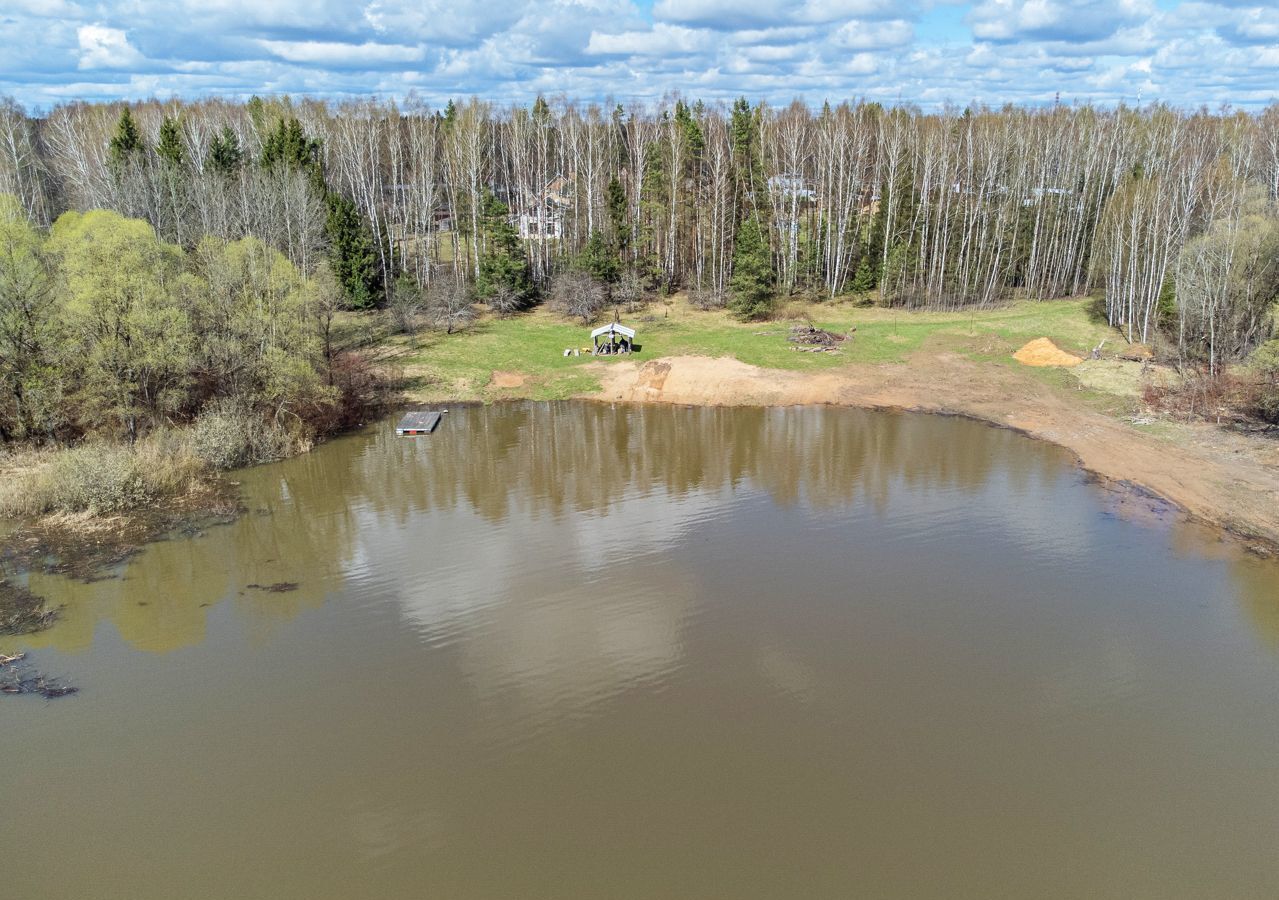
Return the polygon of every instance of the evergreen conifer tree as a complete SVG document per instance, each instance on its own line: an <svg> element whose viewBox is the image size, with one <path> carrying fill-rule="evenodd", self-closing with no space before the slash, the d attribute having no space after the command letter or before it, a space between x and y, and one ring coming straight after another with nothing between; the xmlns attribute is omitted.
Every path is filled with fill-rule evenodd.
<svg viewBox="0 0 1279 900"><path fill-rule="evenodd" d="M729 306L737 317L744 320L752 320L766 317L772 310L774 295L774 276L769 249L764 239L758 216L753 214L740 225L736 236L733 259L733 270L730 282L731 298Z"/></svg>
<svg viewBox="0 0 1279 900"><path fill-rule="evenodd" d="M327 212L325 228L329 241L329 257L333 273L344 290L349 305L355 309L368 309L376 304L379 285L376 250L372 236L354 203L338 194L330 192L326 198Z"/></svg>
<svg viewBox="0 0 1279 900"><path fill-rule="evenodd" d="M619 279L620 273L619 262L616 253L599 231L592 231L581 255L579 263L581 269L596 279L607 284L615 283Z"/></svg>
<svg viewBox="0 0 1279 900"><path fill-rule="evenodd" d="M877 280L875 270L872 266L869 255L863 255L850 284L850 289L856 293L865 293L873 290L877 284Z"/></svg>
<svg viewBox="0 0 1279 900"><path fill-rule="evenodd" d="M156 152L159 157L172 167L176 168L182 166L184 159L184 152L182 144L181 132L177 122L173 118L165 117L162 122Z"/></svg>
<svg viewBox="0 0 1279 900"><path fill-rule="evenodd" d="M215 134L210 143L208 166L213 170L225 176L229 176L239 170L243 160L243 155L236 133L228 126L224 125L220 133Z"/></svg>
<svg viewBox="0 0 1279 900"><path fill-rule="evenodd" d="M479 259L479 271L476 280L476 295L482 300L489 300L501 293L511 294L518 305L526 303L533 293L530 269L518 232L509 220L509 208L496 198L491 191L485 190L481 200L480 230L483 241Z"/></svg>
<svg viewBox="0 0 1279 900"><path fill-rule="evenodd" d="M268 132L263 144L261 162L262 166L269 169L279 166L288 169L307 171L319 169L319 140L307 138L299 120L295 117L286 121L282 119L278 122L277 127Z"/></svg>
<svg viewBox="0 0 1279 900"><path fill-rule="evenodd" d="M760 194L763 188L762 169L759 163L760 147L759 123L756 112L744 97L734 102L731 112L730 127L732 139L733 168L741 200L741 214L745 216L752 199Z"/></svg>
<svg viewBox="0 0 1279 900"><path fill-rule="evenodd" d="M128 106L125 106L118 121L116 131L110 142L110 154L112 162L116 165L120 165L132 158L143 148L140 132Z"/></svg>
<svg viewBox="0 0 1279 900"><path fill-rule="evenodd" d="M630 237L630 229L627 200L623 186L617 178L613 176L606 185L605 203L613 233L612 237L614 245L619 253L623 253L629 245Z"/></svg>

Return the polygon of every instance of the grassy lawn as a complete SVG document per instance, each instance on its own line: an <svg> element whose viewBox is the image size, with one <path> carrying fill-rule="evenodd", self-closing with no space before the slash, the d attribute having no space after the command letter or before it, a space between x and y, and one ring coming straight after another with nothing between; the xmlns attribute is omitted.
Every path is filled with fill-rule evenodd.
<svg viewBox="0 0 1279 900"><path fill-rule="evenodd" d="M1114 346L1114 332L1091 315L1092 300L1024 302L993 310L967 313L893 311L841 303L791 307L819 326L841 335L856 327L853 340L845 343L842 353L796 353L787 339L791 319L757 323L739 323L723 311L698 311L677 296L669 303L659 302L621 321L638 329L639 361L678 355L728 356L761 367L790 370L814 370L856 363L878 364L904 362L923 347L960 353L975 359L1009 362L1009 354L1030 339L1047 335L1065 349L1083 355L1107 336ZM429 332L390 339L388 347L404 367L410 395L419 400L493 400L514 395L553 400L594 389L598 381L583 367L594 361L617 363L613 358L563 357L565 347L589 348L589 328L578 321L567 321L541 308L504 320L487 315L466 331L452 335ZM523 385L495 387L494 372L518 373L524 377Z"/></svg>

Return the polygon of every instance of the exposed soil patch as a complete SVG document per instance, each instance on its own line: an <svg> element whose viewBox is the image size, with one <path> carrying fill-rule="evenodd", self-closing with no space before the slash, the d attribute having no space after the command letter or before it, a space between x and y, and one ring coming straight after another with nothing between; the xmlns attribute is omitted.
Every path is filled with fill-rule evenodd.
<svg viewBox="0 0 1279 900"><path fill-rule="evenodd" d="M510 371L495 371L492 376L491 383L491 387L508 389L522 387L525 383L525 377L522 373Z"/></svg>
<svg viewBox="0 0 1279 900"><path fill-rule="evenodd" d="M663 361L653 361L644 364L637 373L637 387L645 391L660 394L664 387L667 378L671 370L671 363Z"/></svg>

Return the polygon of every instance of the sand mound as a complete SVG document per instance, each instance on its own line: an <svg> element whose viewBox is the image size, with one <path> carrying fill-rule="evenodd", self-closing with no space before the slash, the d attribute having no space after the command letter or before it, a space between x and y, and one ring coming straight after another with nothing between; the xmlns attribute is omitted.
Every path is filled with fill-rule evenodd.
<svg viewBox="0 0 1279 900"><path fill-rule="evenodd" d="M1050 339L1043 337L1029 342L1014 354L1014 358L1021 363L1029 366L1042 367L1072 367L1081 363L1082 359L1066 352L1057 347Z"/></svg>

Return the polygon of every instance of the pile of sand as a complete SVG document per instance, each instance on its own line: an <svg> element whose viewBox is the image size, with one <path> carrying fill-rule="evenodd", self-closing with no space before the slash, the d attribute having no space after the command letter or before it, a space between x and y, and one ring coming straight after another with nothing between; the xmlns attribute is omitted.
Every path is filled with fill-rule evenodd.
<svg viewBox="0 0 1279 900"><path fill-rule="evenodd" d="M1029 366L1042 367L1072 367L1080 364L1083 360L1058 348L1048 337L1042 337L1029 342L1014 354L1014 358L1021 363Z"/></svg>

